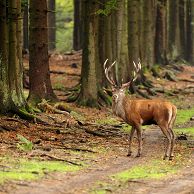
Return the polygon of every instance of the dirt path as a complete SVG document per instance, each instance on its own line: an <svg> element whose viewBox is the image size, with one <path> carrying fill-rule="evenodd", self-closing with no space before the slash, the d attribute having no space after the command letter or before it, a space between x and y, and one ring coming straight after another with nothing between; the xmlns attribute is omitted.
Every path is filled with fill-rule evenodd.
<svg viewBox="0 0 194 194"><path fill-rule="evenodd" d="M96 182L101 181L106 181L109 175L128 169L139 164L144 164L150 158L156 157L161 159L164 151L164 145L163 147L164 140L161 133L158 129L152 129L145 132L145 138L143 156L140 158L129 158L124 155L125 153L116 157L114 156L110 157L107 161L102 164L101 162L97 163L97 164L79 172L62 174L64 173L57 173L49 175L45 178L36 182L13 184L11 187L7 188L5 193L14 194L58 194L62 193L66 194L89 193L89 189L93 188ZM145 181L129 182L128 186L123 190L121 189L120 193L166 193L194 193L194 167L193 163L190 167L181 172L181 174L174 175L167 180L159 181ZM194 161L194 157L191 159ZM100 161L100 158L97 159Z"/></svg>

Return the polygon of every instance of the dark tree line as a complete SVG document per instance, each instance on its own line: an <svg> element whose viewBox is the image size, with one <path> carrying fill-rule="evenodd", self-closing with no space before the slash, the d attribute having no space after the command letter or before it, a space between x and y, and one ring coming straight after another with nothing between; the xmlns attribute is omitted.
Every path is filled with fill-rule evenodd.
<svg viewBox="0 0 194 194"><path fill-rule="evenodd" d="M23 74L22 53L23 43L22 39L23 15L27 9L25 8L22 9L22 5L20 0L12 1L14 0L0 0L0 32L1 34L0 39L1 41L0 48L0 101L1 107L0 112L14 111L25 115L25 111L30 109L29 105L24 97L23 90ZM29 77L30 81L28 102L33 105L35 105L43 99L56 99L51 86L49 66L48 47L48 39L47 16L48 12L47 5L47 0L29 0L29 11L30 9L29 18L29 62L30 66L29 71Z"/></svg>
<svg viewBox="0 0 194 194"><path fill-rule="evenodd" d="M123 78L124 83L129 80L134 67L132 61L136 62L140 59L144 67L151 69L155 63L165 65L174 61L185 60L194 63L194 0L178 0L174 1L168 0L107 0L84 0L82 1L74 0L74 6L75 10L74 19L75 23L74 28L74 50L83 49L83 54L81 80L81 90L76 100L80 104L90 106L95 106L106 103L110 104L110 100L105 89L107 83L104 74L103 63L108 58L110 63L117 59L117 63L114 70L113 76L119 84ZM1 112L5 112L11 110L21 110L29 108L23 94L23 88L22 43L26 49L29 46L30 76L30 88L28 100L30 104L35 105L43 99L48 99L55 100L56 96L53 92L50 79L48 49L55 49L54 45L49 43L48 38L53 38L51 43L55 43L55 32L55 25L48 29L48 24L52 26L48 21L48 15L49 15L51 23L55 23L54 11L55 7L54 1L40 0L31 0L23 6L20 0L0 0L0 86L0 96ZM29 35L29 45L22 42L22 39L27 40ZM24 35L22 38L22 27L23 26Z"/></svg>

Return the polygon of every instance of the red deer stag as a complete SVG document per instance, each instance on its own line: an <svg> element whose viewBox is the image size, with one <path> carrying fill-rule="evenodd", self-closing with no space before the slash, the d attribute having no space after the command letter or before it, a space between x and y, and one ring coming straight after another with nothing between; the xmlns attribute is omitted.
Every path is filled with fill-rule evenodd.
<svg viewBox="0 0 194 194"><path fill-rule="evenodd" d="M136 80L138 74L141 69L141 64L140 62L136 65L134 61L133 62L134 65L133 78L132 80L119 86L114 80L112 76L109 75L111 68L115 65L116 61L106 68L106 66L108 59L104 63L104 67L105 75L107 79L112 86L112 107L113 113L117 116L121 118L128 124L132 126L129 138L129 145L128 156L131 156L132 151L131 150L131 145L133 137L135 130L136 130L138 141L138 150L136 158L141 156L142 150L142 135L141 126L146 125L157 124L161 129L163 133L167 138L167 145L164 157L164 159L168 158L172 161L174 148L175 140L175 135L172 129L176 118L177 109L174 105L167 101L159 99L151 99L153 100L145 99L132 99L125 93L131 82Z"/></svg>

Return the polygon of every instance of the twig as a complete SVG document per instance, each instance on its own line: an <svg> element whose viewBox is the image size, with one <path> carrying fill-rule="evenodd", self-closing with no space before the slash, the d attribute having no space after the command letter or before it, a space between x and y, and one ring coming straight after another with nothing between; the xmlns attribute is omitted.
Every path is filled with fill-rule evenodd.
<svg viewBox="0 0 194 194"><path fill-rule="evenodd" d="M63 74L73 76L80 76L80 74L74 73L70 73L63 71L50 70L50 73L57 74Z"/></svg>
<svg viewBox="0 0 194 194"><path fill-rule="evenodd" d="M64 149L68 149L77 151L81 151L94 153L98 153L96 152L95 151L83 148L76 148L64 147Z"/></svg>
<svg viewBox="0 0 194 194"><path fill-rule="evenodd" d="M86 133L93 134L91 135L102 137L107 137L111 135L106 135L102 133L101 132L96 130L97 131L93 131L86 128L82 128L84 129Z"/></svg>
<svg viewBox="0 0 194 194"><path fill-rule="evenodd" d="M81 166L83 165L67 160L62 158L59 158L55 156L43 153L44 154L39 155L42 156L46 156L52 159L59 161L63 161L74 165Z"/></svg>
<svg viewBox="0 0 194 194"><path fill-rule="evenodd" d="M64 149L78 151L89 152L94 153L98 153L95 151L83 148L77 148L73 147L75 148L70 147L54 145L54 148L57 149Z"/></svg>
<svg viewBox="0 0 194 194"><path fill-rule="evenodd" d="M29 127L29 123L25 121L19 120L21 119L13 118L4 118L4 120L9 121L13 121L18 122L26 126L27 127Z"/></svg>

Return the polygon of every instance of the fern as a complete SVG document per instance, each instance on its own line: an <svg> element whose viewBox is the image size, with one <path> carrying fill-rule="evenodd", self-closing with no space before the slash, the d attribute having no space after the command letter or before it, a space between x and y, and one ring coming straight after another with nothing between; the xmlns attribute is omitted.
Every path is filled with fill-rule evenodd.
<svg viewBox="0 0 194 194"><path fill-rule="evenodd" d="M31 151L33 148L33 143L27 139L23 136L21 135L17 135L18 140L21 141L17 144L17 148L23 151L28 152L26 151Z"/></svg>
<svg viewBox="0 0 194 194"><path fill-rule="evenodd" d="M108 16L111 12L112 10L116 10L117 8L117 0L110 0L106 2L104 6L106 7L103 9L99 9L96 13L96 14L101 15L103 15Z"/></svg>

